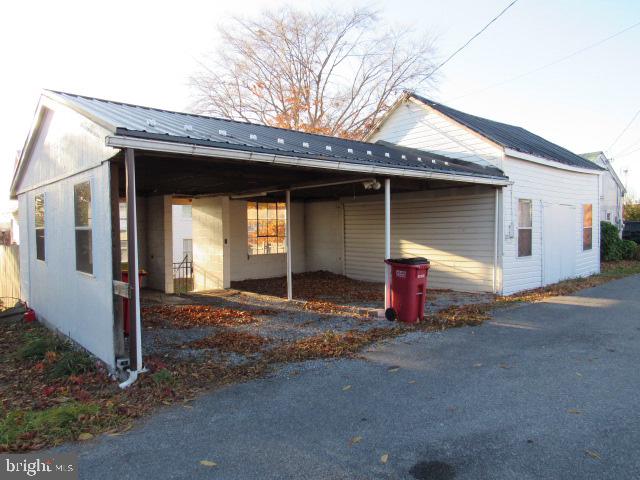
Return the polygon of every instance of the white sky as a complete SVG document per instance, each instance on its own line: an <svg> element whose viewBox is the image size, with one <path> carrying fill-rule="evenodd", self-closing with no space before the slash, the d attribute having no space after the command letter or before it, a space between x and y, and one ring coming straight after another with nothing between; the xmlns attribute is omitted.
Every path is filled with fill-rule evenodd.
<svg viewBox="0 0 640 480"><path fill-rule="evenodd" d="M0 93L0 212L5 206L16 153L21 148L29 128L41 88L47 88L182 111L189 103L188 77L197 67L197 59L216 48L225 48L216 39L216 25L231 14L255 14L268 5L275 8L283 2L253 0L176 2L119 0L99 3L62 0L41 2L25 0L5 4L0 22L0 57L3 64ZM640 26L612 40L557 65L528 76L482 92L476 91L553 61L640 21L640 3L636 0L599 1L595 0L521 0L443 69L438 92L421 92L458 109L526 128L577 153L607 149L640 107ZM409 27L437 35L440 57L445 58L509 3L505 0L395 0L371 3L391 23L402 28ZM621 155L640 147L640 117L613 148L614 166L621 172L628 168L628 188L640 195L640 152ZM338 5L361 5L365 3L342 0Z"/></svg>

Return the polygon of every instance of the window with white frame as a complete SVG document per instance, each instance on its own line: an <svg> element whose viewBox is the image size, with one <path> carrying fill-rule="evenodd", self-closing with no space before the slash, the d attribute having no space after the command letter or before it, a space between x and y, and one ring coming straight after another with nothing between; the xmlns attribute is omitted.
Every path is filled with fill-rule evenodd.
<svg viewBox="0 0 640 480"><path fill-rule="evenodd" d="M286 252L286 204L281 202L247 202L248 249L249 255L273 254Z"/></svg>
<svg viewBox="0 0 640 480"><path fill-rule="evenodd" d="M74 202L75 226L76 270L90 274L93 273L92 240L92 216L91 193L91 186L89 181L74 185Z"/></svg>
<svg viewBox="0 0 640 480"><path fill-rule="evenodd" d="M583 250L592 250L593 232L592 206L593 204L583 204Z"/></svg>
<svg viewBox="0 0 640 480"><path fill-rule="evenodd" d="M527 257L532 255L532 201L528 199L519 199L518 204L518 257Z"/></svg>
<svg viewBox="0 0 640 480"><path fill-rule="evenodd" d="M35 196L35 211L34 220L35 224L36 254L36 259L44 261L46 257L45 252L45 198L44 194L39 194Z"/></svg>

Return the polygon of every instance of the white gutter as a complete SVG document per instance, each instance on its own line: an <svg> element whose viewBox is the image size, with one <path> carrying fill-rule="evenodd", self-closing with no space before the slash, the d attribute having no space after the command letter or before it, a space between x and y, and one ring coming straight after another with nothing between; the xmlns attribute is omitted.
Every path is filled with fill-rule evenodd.
<svg viewBox="0 0 640 480"><path fill-rule="evenodd" d="M238 150L146 139L142 139L123 136L107 136L106 145L115 148L130 148L142 150L226 159L268 163L279 165L297 166L351 172L365 173L384 176L401 176L409 178L448 180L450 181L490 185L504 186L514 183L506 179L467 175L457 175L438 172L420 171L402 168L384 167L369 165L361 165L335 160L319 160L308 158L251 152Z"/></svg>

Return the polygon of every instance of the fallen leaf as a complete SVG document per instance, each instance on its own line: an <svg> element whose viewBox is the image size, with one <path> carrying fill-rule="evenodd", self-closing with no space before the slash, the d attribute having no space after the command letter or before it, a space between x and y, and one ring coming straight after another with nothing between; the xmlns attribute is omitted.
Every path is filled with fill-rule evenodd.
<svg viewBox="0 0 640 480"><path fill-rule="evenodd" d="M578 415L580 415L582 412L579 410L575 408L571 408L567 410L567 413Z"/></svg>
<svg viewBox="0 0 640 480"><path fill-rule="evenodd" d="M351 385L347 385L342 388L343 391L347 391L351 389Z"/></svg>
<svg viewBox="0 0 640 480"><path fill-rule="evenodd" d="M593 450L586 449L585 452L588 456L592 458L597 460L601 459L601 456L597 451Z"/></svg>
<svg viewBox="0 0 640 480"><path fill-rule="evenodd" d="M385 464L387 463L389 458L389 454L388 453L384 453L380 458L380 462L383 464Z"/></svg>
<svg viewBox="0 0 640 480"><path fill-rule="evenodd" d="M216 467L217 465L217 463L209 460L201 460L199 463L204 466L211 467Z"/></svg>
<svg viewBox="0 0 640 480"><path fill-rule="evenodd" d="M188 409L193 409L193 406L189 405L183 405L183 408Z"/></svg>
<svg viewBox="0 0 640 480"><path fill-rule="evenodd" d="M353 436L350 441L350 445L352 445L360 443L362 441L362 437L360 436Z"/></svg>
<svg viewBox="0 0 640 480"><path fill-rule="evenodd" d="M477 363L473 364L474 369L475 368L478 368L482 366L484 364L480 363Z"/></svg>
<svg viewBox="0 0 640 480"><path fill-rule="evenodd" d="M416 382L416 380L411 380L407 382L410 384L415 384Z"/></svg>
<svg viewBox="0 0 640 480"><path fill-rule="evenodd" d="M81 433L78 437L78 440L83 441L89 440L93 438L93 434L86 432L85 433Z"/></svg>
<svg viewBox="0 0 640 480"><path fill-rule="evenodd" d="M578 377L582 377L582 374L578 372L576 372L576 374Z"/></svg>
<svg viewBox="0 0 640 480"><path fill-rule="evenodd" d="M398 371L400 367L394 366L393 367L389 367L388 370L390 372L394 372Z"/></svg>
<svg viewBox="0 0 640 480"><path fill-rule="evenodd" d="M499 367L504 369L508 369L511 367L507 364L502 363L502 364L499 365Z"/></svg>

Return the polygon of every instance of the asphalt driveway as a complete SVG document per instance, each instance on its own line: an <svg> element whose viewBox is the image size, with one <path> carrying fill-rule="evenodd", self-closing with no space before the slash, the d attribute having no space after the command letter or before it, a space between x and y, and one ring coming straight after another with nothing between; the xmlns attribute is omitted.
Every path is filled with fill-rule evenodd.
<svg viewBox="0 0 640 480"><path fill-rule="evenodd" d="M57 451L80 450L80 476L87 479L344 479L623 479L640 478L640 275L613 282L574 295L498 311L491 323L431 334L413 333L367 350L365 360L320 361L288 366L269 378L233 386L199 397L191 408L169 407L120 437L102 436L93 441L62 447ZM216 463L202 466L201 460Z"/></svg>

